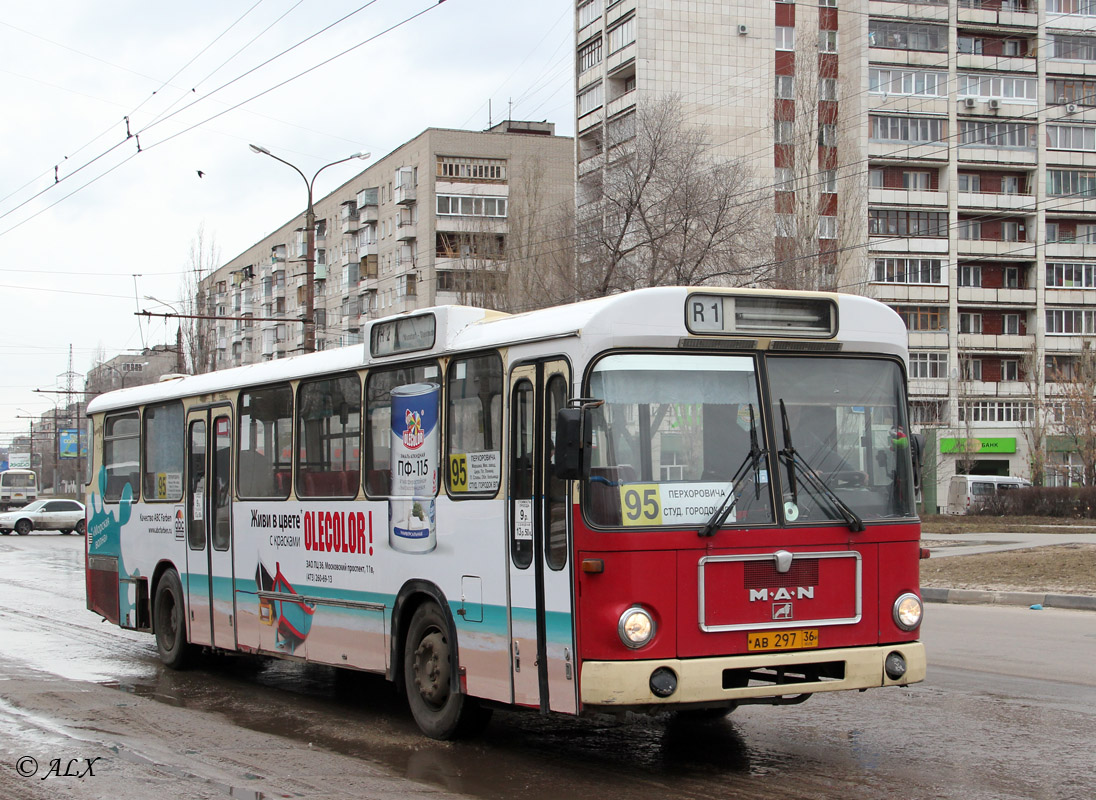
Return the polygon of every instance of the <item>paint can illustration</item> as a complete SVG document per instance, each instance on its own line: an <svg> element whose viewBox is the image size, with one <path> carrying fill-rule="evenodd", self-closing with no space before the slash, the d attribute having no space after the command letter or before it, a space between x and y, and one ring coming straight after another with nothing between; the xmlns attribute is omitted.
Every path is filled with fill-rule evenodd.
<svg viewBox="0 0 1096 800"><path fill-rule="evenodd" d="M437 493L438 484L439 440L438 425L439 385L432 383L415 383L394 388L391 393L391 495L395 497L433 497Z"/></svg>
<svg viewBox="0 0 1096 800"><path fill-rule="evenodd" d="M436 536L435 503L434 498L391 498L389 502L390 528L390 546L395 550L408 553L426 553L435 550L437 541Z"/></svg>
<svg viewBox="0 0 1096 800"><path fill-rule="evenodd" d="M438 427L440 386L433 383L415 383L394 388L391 393L391 498L389 502L390 544L394 550L410 553L427 553L436 548L435 497L438 489L439 441Z"/></svg>

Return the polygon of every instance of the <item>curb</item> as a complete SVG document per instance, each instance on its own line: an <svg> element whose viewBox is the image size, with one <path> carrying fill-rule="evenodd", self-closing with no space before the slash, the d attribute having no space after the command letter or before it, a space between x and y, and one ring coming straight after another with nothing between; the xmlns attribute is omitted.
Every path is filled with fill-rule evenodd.
<svg viewBox="0 0 1096 800"><path fill-rule="evenodd" d="M921 592L922 599L927 602L962 604L996 604L1022 606L1040 605L1049 607L1079 610L1096 611L1096 597L1091 596L1041 593L938 588L922 587Z"/></svg>

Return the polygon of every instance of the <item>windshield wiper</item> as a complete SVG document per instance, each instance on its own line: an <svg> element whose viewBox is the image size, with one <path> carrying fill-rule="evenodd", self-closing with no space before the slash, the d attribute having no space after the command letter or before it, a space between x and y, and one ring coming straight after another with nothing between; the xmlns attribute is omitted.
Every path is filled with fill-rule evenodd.
<svg viewBox="0 0 1096 800"><path fill-rule="evenodd" d="M754 479L755 499L760 499L760 465L763 457L769 452L760 448L758 438L753 405L749 404L750 422L750 449L746 457L732 477L729 491L707 523L697 532L700 537L711 537L724 523L735 505L735 487L748 466L752 465L754 472Z"/></svg>
<svg viewBox="0 0 1096 800"><path fill-rule="evenodd" d="M817 493L827 498L833 505L853 532L861 532L865 530L863 521L836 493L827 483L803 458L795 449L791 440L790 426L784 401L779 399L785 448L777 452L778 457L787 467L788 481L793 503L798 504L798 494L796 480L797 466L804 481Z"/></svg>

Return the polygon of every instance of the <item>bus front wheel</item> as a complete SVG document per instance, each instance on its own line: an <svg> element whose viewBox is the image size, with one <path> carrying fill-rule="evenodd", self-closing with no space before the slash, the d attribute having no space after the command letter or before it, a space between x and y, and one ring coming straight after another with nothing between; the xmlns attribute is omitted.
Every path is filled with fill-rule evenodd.
<svg viewBox="0 0 1096 800"><path fill-rule="evenodd" d="M191 648L187 640L184 597L178 574L173 569L163 575L156 588L154 602L155 636L160 659L168 667L174 669L182 669L189 659Z"/></svg>
<svg viewBox="0 0 1096 800"><path fill-rule="evenodd" d="M432 603L426 603L415 609L404 644L403 663L403 676L406 694L413 717L422 731L432 739L447 740L472 735L481 731L490 719L490 710L482 708L476 700L458 691L452 668L453 661L451 647L454 640L447 620L439 607Z"/></svg>

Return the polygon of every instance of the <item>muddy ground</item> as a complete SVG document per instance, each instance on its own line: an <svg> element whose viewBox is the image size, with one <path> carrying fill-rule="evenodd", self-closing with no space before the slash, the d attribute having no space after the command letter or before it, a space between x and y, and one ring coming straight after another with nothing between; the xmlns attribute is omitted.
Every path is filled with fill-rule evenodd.
<svg viewBox="0 0 1096 800"><path fill-rule="evenodd" d="M1065 545L1036 547L997 553L965 555L960 558L930 559L921 563L921 581L923 586L931 587L1096 595L1096 544L1069 544ZM1068 521L1045 518L1003 518L984 516L953 516L942 515L923 518L923 544L930 549L945 549L953 544L948 538L949 534L987 532L1060 533L1096 531L1096 520L1069 525Z"/></svg>

